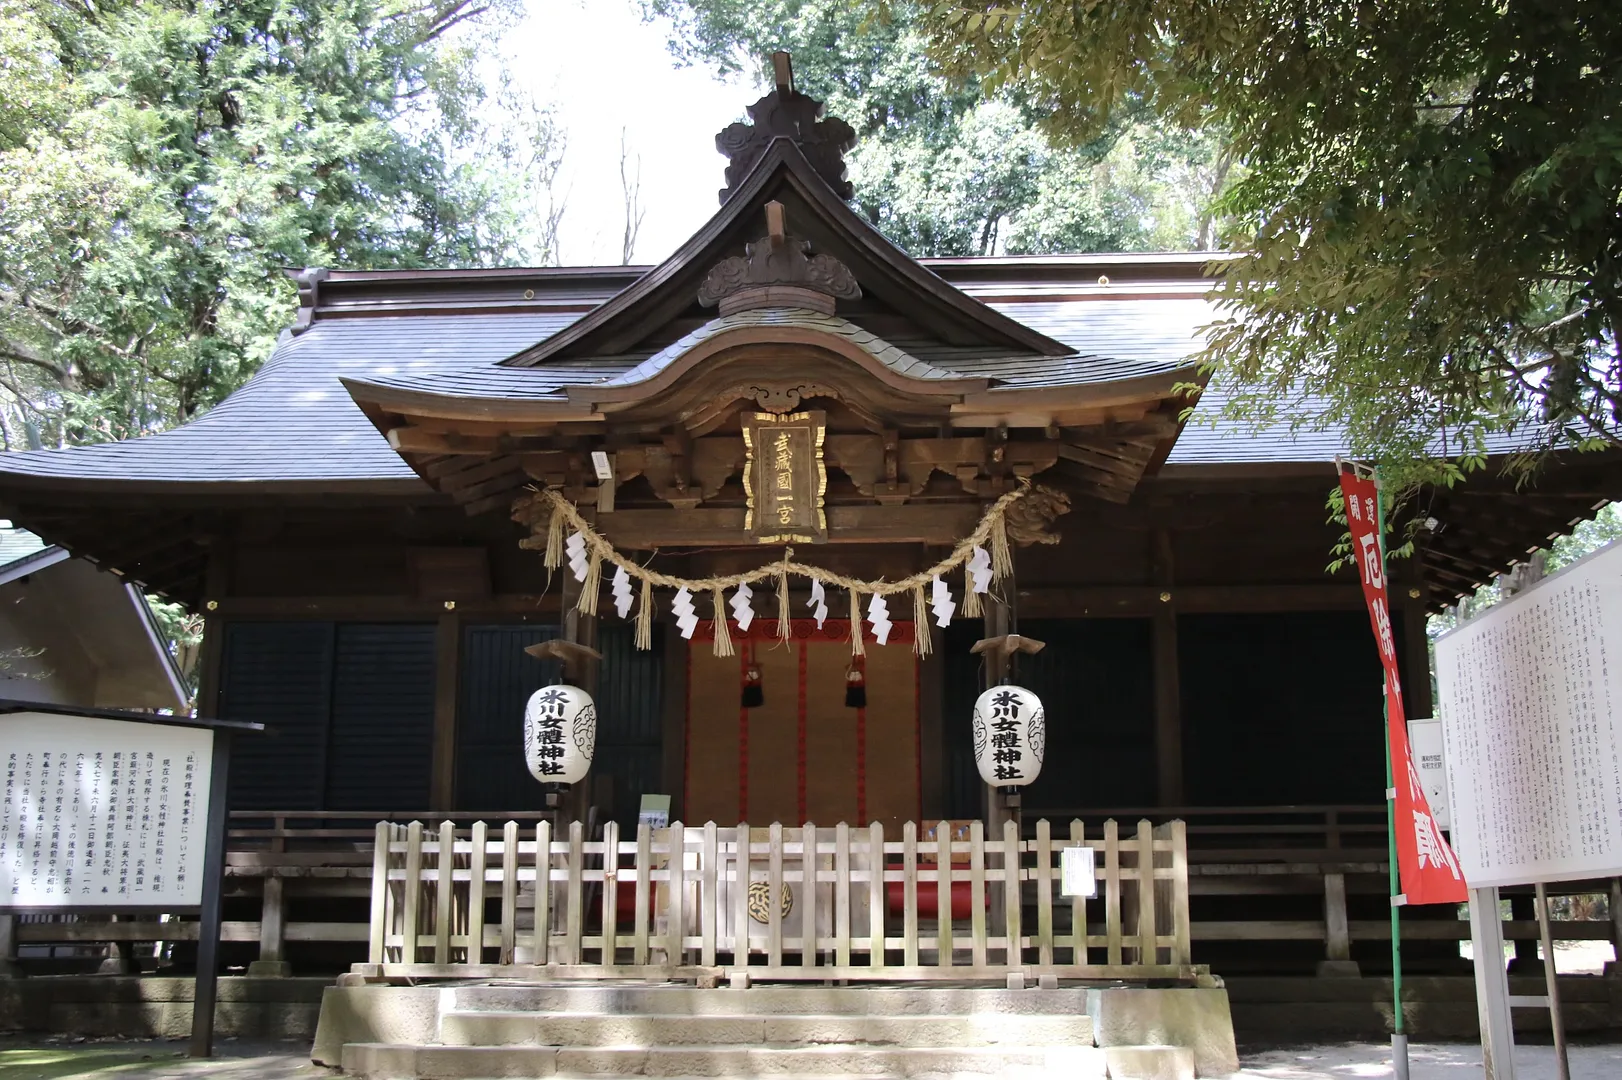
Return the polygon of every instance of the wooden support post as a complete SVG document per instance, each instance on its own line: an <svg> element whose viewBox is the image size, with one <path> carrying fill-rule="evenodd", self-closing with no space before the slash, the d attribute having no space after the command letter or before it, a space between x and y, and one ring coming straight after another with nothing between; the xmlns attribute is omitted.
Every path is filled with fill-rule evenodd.
<svg viewBox="0 0 1622 1080"><path fill-rule="evenodd" d="M944 698L945 678L944 635L940 629L932 625L915 627L915 632L931 634L931 654L918 661L920 764L919 770L921 779L920 802L923 820L939 820L945 812Z"/></svg>
<svg viewBox="0 0 1622 1080"><path fill-rule="evenodd" d="M1360 966L1351 958L1349 925L1347 909L1345 875L1339 872L1324 873L1325 960L1319 963L1316 973L1322 977L1360 977Z"/></svg>
<svg viewBox="0 0 1622 1080"><path fill-rule="evenodd" d="M1013 817L1005 797L1000 790L988 785L983 788L983 818L986 824L988 836L1000 836L1003 823ZM1010 614L1008 606L988 592L982 596L983 608L984 638L992 638L1010 633ZM1009 654L992 649L981 654L984 667L984 690L999 685L1008 676Z"/></svg>
<svg viewBox="0 0 1622 1080"><path fill-rule="evenodd" d="M1563 1016L1550 925L1549 907L1545 884L1539 881L1536 885L1536 911L1543 956L1546 989L1556 1061L1558 1080L1570 1080L1570 1073Z"/></svg>
<svg viewBox="0 0 1622 1080"><path fill-rule="evenodd" d="M1470 889L1469 906L1478 1010L1483 1054L1484 1080L1515 1080L1514 1044L1510 1013L1507 977L1502 958L1503 935L1498 888Z"/></svg>
<svg viewBox="0 0 1622 1080"><path fill-rule="evenodd" d="M430 777L430 809L437 811L449 811L455 808L456 713L458 696L461 619L453 608L443 612L437 620L435 644L436 655L432 761Z"/></svg>
<svg viewBox="0 0 1622 1080"><path fill-rule="evenodd" d="M1017 821L1017 809L1010 808L1007 797L997 788L985 784L983 791L983 817L988 838L1002 836L1006 822ZM992 638L1010 633L1010 611L1004 603L987 593L982 597L984 614L984 638ZM993 649L981 654L984 665L984 688L989 688L1000 684L1008 674L1009 654ZM990 902L990 926L999 928L1005 925L1007 914L1007 896L1005 890L993 890Z"/></svg>
<svg viewBox="0 0 1622 1080"><path fill-rule="evenodd" d="M1611 878L1609 911L1612 919L1612 931L1613 953L1616 958L1604 969L1607 975L1622 975L1622 877Z"/></svg>
<svg viewBox="0 0 1622 1080"><path fill-rule="evenodd" d="M249 963L246 974L250 977L287 977L291 975L291 965L284 960L283 952L285 929L284 880L273 874L264 878L261 909L259 954L258 959ZM270 840L269 851L278 853L286 851L285 837L275 836ZM279 833L285 831L285 819L277 816L273 821L274 831Z"/></svg>
<svg viewBox="0 0 1622 1080"><path fill-rule="evenodd" d="M661 749L662 759L661 776L662 790L671 796L670 820L686 819L685 792L688 653L689 643L680 636L679 628L673 622L654 625L653 632L661 638Z"/></svg>
<svg viewBox="0 0 1622 1080"><path fill-rule="evenodd" d="M562 586L561 590L563 634L565 640L596 649L598 645L597 617L583 614L577 610L581 585L565 567L561 572ZM578 783L564 796L562 808L570 819L577 821L587 821L596 779L594 773ZM583 662L579 685L596 699L600 664L594 658Z"/></svg>
<svg viewBox="0 0 1622 1080"><path fill-rule="evenodd" d="M1394 597L1400 608L1403 630L1403 666L1405 670L1403 693L1407 715L1414 719L1431 718L1434 714L1429 645L1427 630L1429 594L1421 562L1421 548L1416 545L1414 556L1393 564L1398 572Z"/></svg>
<svg viewBox="0 0 1622 1080"><path fill-rule="evenodd" d="M1158 805L1179 806L1185 802L1177 625L1174 602L1173 534L1165 528L1153 532L1152 567L1154 582L1161 589L1152 619L1152 638Z"/></svg>
<svg viewBox="0 0 1622 1080"><path fill-rule="evenodd" d="M0 979L16 977L21 974L16 962L17 950L15 915L0 915Z"/></svg>
<svg viewBox="0 0 1622 1080"><path fill-rule="evenodd" d="M205 577L204 628L198 659L198 691L196 702L197 716L219 718L219 702L225 626L218 609L228 595L229 575L229 554L223 538L212 537Z"/></svg>

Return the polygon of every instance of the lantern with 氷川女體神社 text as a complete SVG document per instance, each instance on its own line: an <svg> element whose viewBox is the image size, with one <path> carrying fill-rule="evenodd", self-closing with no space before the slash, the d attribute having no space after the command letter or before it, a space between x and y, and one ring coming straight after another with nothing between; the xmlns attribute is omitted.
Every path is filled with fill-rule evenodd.
<svg viewBox="0 0 1622 1080"><path fill-rule="evenodd" d="M998 787L1019 787L1035 782L1040 772L1045 744L1045 713L1040 699L1031 691L1015 685L999 685L986 690L976 701L973 712L972 727L976 765L982 778L987 784Z"/></svg>
<svg viewBox="0 0 1622 1080"><path fill-rule="evenodd" d="M592 698L585 690L569 685L554 685L541 688L530 697L526 705L524 727L524 754L529 772L538 780L546 783L573 784L585 777L592 763L596 729L596 709Z"/></svg>

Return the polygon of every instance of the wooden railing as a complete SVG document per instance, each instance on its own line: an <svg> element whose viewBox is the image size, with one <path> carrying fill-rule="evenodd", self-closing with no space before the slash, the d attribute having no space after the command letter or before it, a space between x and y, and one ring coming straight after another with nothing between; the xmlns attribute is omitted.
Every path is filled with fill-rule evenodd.
<svg viewBox="0 0 1622 1080"><path fill-rule="evenodd" d="M637 977L750 980L1002 980L1007 976L1192 981L1185 837L1181 821L1154 827L1146 819L1124 836L1112 820L1091 834L1077 821L1058 837L1043 820L1025 842L1010 821L999 838L989 840L975 821L957 838L947 828L922 839L915 823L905 824L897 841L877 822L867 829L800 827L642 827L628 840L609 822L600 842L589 841L579 822L557 838L546 821L529 831L509 822L495 836L482 821L463 831L448 821L439 826L377 824L369 961L353 973L372 979L500 977L598 978ZM1060 896L1060 848L1083 846L1094 851L1096 897Z"/></svg>
<svg viewBox="0 0 1622 1080"><path fill-rule="evenodd" d="M1386 891L1383 806L1310 806L1087 810L1065 814L1080 819L1089 839L1101 837L1104 820L1173 815L1187 820L1188 889L1195 916L1188 929L1196 957L1204 960L1229 943L1251 943L1268 956L1271 942L1320 943L1317 959L1347 960L1359 942L1389 941L1390 919L1357 912ZM300 950L298 973L337 969L370 948L366 906L372 891L375 826L380 816L401 820L429 816L427 812L267 810L233 812L225 884L242 917L229 919L222 928L225 941L256 945L260 961L282 961L291 942ZM192 941L198 928L190 915L162 921L147 913L115 920L109 915L0 918L0 960L19 945L35 951L48 945L68 953L158 941ZM1552 893L1610 893L1610 919L1552 923L1555 940L1622 939L1622 880L1560 883ZM542 811L433 814L454 820L459 840L470 841L472 823L484 820L491 840L503 836L502 821L516 820L526 843L533 845L536 824L551 817ZM1405 911L1402 934L1410 939L1469 940L1469 924L1463 920L1415 918ZM1264 908L1211 910L1211 901L1239 895L1273 899L1290 894L1308 901L1286 917ZM1505 921L1504 938L1534 942L1539 934L1534 922ZM1037 917L1035 887L1027 882L1023 889L1027 922ZM917 841L926 874L935 873L927 835ZM1055 920L1065 933L1068 901L1055 901ZM962 891L969 867L962 862L950 871ZM1025 828L1026 844L1035 843L1035 822ZM1310 949L1291 963L1309 964L1314 958ZM1103 896L1088 905L1097 922ZM489 926L499 925L499 911L491 910ZM988 913L990 927L1003 925Z"/></svg>

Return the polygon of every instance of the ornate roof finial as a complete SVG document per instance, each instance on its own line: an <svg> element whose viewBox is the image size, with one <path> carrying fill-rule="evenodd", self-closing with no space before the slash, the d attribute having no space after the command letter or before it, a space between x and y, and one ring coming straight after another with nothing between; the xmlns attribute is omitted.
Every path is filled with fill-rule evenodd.
<svg viewBox="0 0 1622 1080"><path fill-rule="evenodd" d="M715 136L717 149L730 160L725 172L726 187L720 191L720 202L724 204L773 140L780 137L793 141L821 177L826 180L840 198L848 200L853 196L853 186L847 178L843 155L856 145L855 131L839 118L820 119L824 104L794 89L790 54L780 51L772 54L775 89L746 109L754 124L736 122Z"/></svg>
<svg viewBox="0 0 1622 1080"><path fill-rule="evenodd" d="M785 208L780 203L773 201L765 203L766 234L746 246L744 256L727 257L710 270L697 293L703 306L718 305L721 316L748 309L764 307L802 307L833 314L837 298L859 299L862 291L845 264L827 254L808 255L810 244L787 233Z"/></svg>

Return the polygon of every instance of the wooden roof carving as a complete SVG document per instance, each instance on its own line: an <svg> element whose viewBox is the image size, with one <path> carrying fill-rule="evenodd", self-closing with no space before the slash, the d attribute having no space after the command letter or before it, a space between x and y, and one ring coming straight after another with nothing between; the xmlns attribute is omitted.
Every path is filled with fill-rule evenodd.
<svg viewBox="0 0 1622 1080"><path fill-rule="evenodd" d="M698 291L699 302L706 307L718 305L721 316L760 307L805 307L832 315L838 299L859 300L862 292L853 274L841 261L827 254L810 254L810 243L786 232L784 207L776 201L766 203L767 234L746 245L744 257L734 256L722 260L709 271Z"/></svg>
<svg viewBox="0 0 1622 1080"><path fill-rule="evenodd" d="M822 118L823 103L794 89L789 54L780 52L772 54L776 81L775 89L746 109L753 123L735 122L716 135L717 150L729 159L725 172L726 185L718 195L723 205L731 198L774 140L787 139L799 147L806 159L840 199L849 200L853 194L853 184L847 179L844 155L856 145L856 133L845 121L834 117Z"/></svg>

